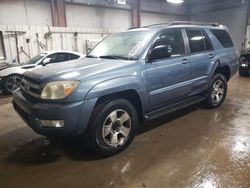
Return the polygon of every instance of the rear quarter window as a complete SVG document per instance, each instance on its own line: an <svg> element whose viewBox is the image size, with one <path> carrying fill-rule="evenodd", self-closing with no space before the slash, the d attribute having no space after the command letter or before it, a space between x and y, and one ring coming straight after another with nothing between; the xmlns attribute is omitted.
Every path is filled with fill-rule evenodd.
<svg viewBox="0 0 250 188"><path fill-rule="evenodd" d="M231 38L227 31L225 30L212 29L210 30L217 39L221 44L224 48L228 48L233 47L233 43Z"/></svg>
<svg viewBox="0 0 250 188"><path fill-rule="evenodd" d="M80 56L75 54L70 54L70 60L78 59Z"/></svg>

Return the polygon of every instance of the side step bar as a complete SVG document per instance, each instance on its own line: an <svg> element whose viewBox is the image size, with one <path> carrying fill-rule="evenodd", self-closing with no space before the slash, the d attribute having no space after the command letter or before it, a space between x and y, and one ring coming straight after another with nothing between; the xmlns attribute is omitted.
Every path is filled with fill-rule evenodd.
<svg viewBox="0 0 250 188"><path fill-rule="evenodd" d="M160 109L158 109L149 113L145 114L145 116L144 116L146 120L150 120L158 117L175 111L192 105L200 102L206 100L206 97L204 96L196 96L191 98L190 98L176 103L165 107Z"/></svg>

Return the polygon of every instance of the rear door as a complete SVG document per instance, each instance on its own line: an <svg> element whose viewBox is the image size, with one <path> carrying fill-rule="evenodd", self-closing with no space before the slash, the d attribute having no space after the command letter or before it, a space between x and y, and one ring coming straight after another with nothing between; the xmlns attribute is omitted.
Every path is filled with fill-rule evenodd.
<svg viewBox="0 0 250 188"><path fill-rule="evenodd" d="M173 103L182 98L187 96L190 91L191 65L186 58L186 53L185 44L183 38L184 31L181 29L168 29L159 34L151 48L152 49L155 47L163 45L168 45L172 48L172 53L171 57L167 58L160 58L152 62L146 63L147 83L147 88L149 95L149 99L150 107L153 108L158 106L165 105Z"/></svg>
<svg viewBox="0 0 250 188"><path fill-rule="evenodd" d="M189 47L189 55L188 60L191 62L192 66L192 73L191 77L193 84L192 83L191 93L195 94L205 89L209 80L209 68L211 65L214 55L214 49L212 43L210 39L204 30L194 28L196 29L186 29L186 34L188 39Z"/></svg>

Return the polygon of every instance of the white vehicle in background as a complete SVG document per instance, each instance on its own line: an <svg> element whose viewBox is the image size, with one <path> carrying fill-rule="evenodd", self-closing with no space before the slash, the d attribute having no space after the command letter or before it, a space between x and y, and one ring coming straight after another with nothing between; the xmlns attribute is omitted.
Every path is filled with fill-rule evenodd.
<svg viewBox="0 0 250 188"><path fill-rule="evenodd" d="M10 94L15 90L18 88L22 78L22 74L27 71L31 71L46 65L47 64L63 62L71 60L78 59L85 57L85 55L76 52L66 51L47 51L42 53L41 53L26 62L27 63L21 64L9 64L3 63L5 64L0 65L0 86L6 94Z"/></svg>

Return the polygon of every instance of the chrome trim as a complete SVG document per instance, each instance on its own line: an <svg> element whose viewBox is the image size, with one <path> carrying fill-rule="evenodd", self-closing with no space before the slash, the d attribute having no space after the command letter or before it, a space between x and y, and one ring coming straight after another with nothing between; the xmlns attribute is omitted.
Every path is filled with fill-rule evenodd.
<svg viewBox="0 0 250 188"><path fill-rule="evenodd" d="M22 82L20 87L21 89L21 91L31 96L36 98L40 98L40 85L35 83L33 83L29 81L24 78L23 77ZM38 92L39 93L32 92L32 90L37 90Z"/></svg>

